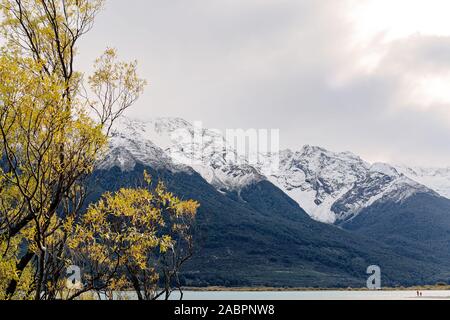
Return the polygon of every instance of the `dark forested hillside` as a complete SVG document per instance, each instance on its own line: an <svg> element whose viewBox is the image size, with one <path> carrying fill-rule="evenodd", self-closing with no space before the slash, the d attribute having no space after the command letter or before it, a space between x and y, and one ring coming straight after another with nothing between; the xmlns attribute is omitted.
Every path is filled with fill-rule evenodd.
<svg viewBox="0 0 450 320"><path fill-rule="evenodd" d="M394 248L398 253L414 257L419 260L431 262L445 263L450 260L450 200L436 195L425 193L419 193L400 202L395 202L389 201L376 203L362 211L357 217L341 225L342 227L352 232L376 239L380 240Z"/></svg>
<svg viewBox="0 0 450 320"><path fill-rule="evenodd" d="M367 276L365 272L369 265L378 265L382 268L384 285L411 285L421 283L433 283L446 280L446 274L450 267L441 260L423 259L382 241L369 240L362 231L355 233L314 221L292 200L272 184L266 181L251 185L236 193L224 194L217 191L195 172L183 172L175 173L165 170L157 170L137 164L133 171L122 171L116 167L109 170L96 171L92 179L90 201L95 201L103 191L113 191L123 186L134 186L140 184L144 169L148 170L153 176L155 180L160 179L166 182L169 188L179 196L198 200L202 204L198 214L196 238L197 253L184 269L183 280L186 285L197 286L222 285L227 286L277 286L300 287L365 287Z"/></svg>

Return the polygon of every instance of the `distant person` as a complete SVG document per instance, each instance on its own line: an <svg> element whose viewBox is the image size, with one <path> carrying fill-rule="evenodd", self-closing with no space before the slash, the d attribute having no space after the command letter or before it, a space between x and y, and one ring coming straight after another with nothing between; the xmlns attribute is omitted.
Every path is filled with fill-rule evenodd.
<svg viewBox="0 0 450 320"><path fill-rule="evenodd" d="M420 293L417 289L417 297L421 296L420 295Z"/></svg>

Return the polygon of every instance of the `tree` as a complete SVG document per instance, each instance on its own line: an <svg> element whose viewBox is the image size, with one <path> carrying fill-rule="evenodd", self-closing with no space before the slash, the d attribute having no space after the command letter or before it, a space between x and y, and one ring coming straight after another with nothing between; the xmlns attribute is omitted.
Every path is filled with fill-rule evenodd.
<svg viewBox="0 0 450 320"><path fill-rule="evenodd" d="M18 284L20 279L20 284L17 288L17 290L20 294L15 297L19 299L32 299L32 290L29 289L33 287L33 271L31 266L24 267L19 275L18 271L18 263L17 258L20 248L21 239L17 237L16 238L0 242L0 300L4 300L8 298L6 293L8 287L13 280Z"/></svg>
<svg viewBox="0 0 450 320"><path fill-rule="evenodd" d="M116 50L108 49L96 62L94 74L85 83L83 74L74 69L78 41L93 25L95 17L102 7L104 0L1 0L0 5L4 19L0 27L6 43L0 50L0 147L2 151L0 174L0 246L5 249L0 255L0 266L10 270L4 278L7 283L0 285L6 298L14 298L23 283L30 282L29 287L34 289L34 299L55 299L67 262L67 243L72 227L82 210L86 192L85 181L106 149L108 136L113 122L128 108L132 105L142 92L146 83L137 76L135 61L131 63L116 62ZM25 275L31 267L33 271L30 281Z"/></svg>
<svg viewBox="0 0 450 320"><path fill-rule="evenodd" d="M195 217L199 204L191 200L183 201L169 192L161 182L151 191L151 178L144 172L146 184L142 187L134 189L124 188L113 194L107 192L98 203L91 205L74 232L70 240L70 247L75 254L72 262L78 265L83 262L85 273L85 286L72 294L70 298L76 297L87 291L104 291L109 297L114 298L112 293L133 288L139 300L153 300L163 296L168 299L175 287L182 293L179 275L182 265L193 255L193 239L192 234Z"/></svg>

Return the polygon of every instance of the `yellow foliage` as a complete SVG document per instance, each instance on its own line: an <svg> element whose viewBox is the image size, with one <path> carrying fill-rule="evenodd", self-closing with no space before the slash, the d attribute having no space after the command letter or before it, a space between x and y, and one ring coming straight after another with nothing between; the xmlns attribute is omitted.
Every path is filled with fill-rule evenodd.
<svg viewBox="0 0 450 320"><path fill-rule="evenodd" d="M104 0L0 0L2 45L0 51L0 148L2 152L2 164L0 168L0 233L5 253L0 256L0 298L5 298L5 289L9 282L19 281L19 286L27 282L28 290L18 287L16 291L28 292L35 287L35 299L54 299L63 284L61 271L69 262L68 249L76 247L78 243L71 234L82 232L76 220L83 207L82 202L86 194L85 181L107 149L109 131L113 123L142 93L145 82L136 75L137 62L128 63L116 61L116 50L108 49L95 63L93 75L84 83L84 75L75 69L78 40L92 28L96 15L103 6ZM101 232L107 217L99 204L98 211L92 210L85 218L91 217L94 227L84 234L86 240L95 241L95 236ZM134 210L119 202L116 209L123 208L128 217L133 217ZM18 271L17 264L23 255L33 257ZM93 244L92 251L102 254L102 247ZM19 244L25 253L18 250Z"/></svg>
<svg viewBox="0 0 450 320"><path fill-rule="evenodd" d="M31 298L26 294L32 286L32 268L28 267L22 272L17 271L17 267L19 252L19 245L23 239L20 237L16 237L8 241L4 239L0 239L0 300L11 299L27 299ZM12 279L18 282L17 293L10 297L6 297L6 289Z"/></svg>
<svg viewBox="0 0 450 320"><path fill-rule="evenodd" d="M140 275L145 274L145 287L156 289L159 278L158 270L162 267L159 263L162 256L177 245L176 238L183 237L187 241L191 240L190 235L187 230L192 226L199 204L192 200L183 201L166 190L164 183L159 183L155 190L149 191L149 186L134 189L124 188L114 193L107 193L95 204L90 206L70 240L71 248L82 255L83 259L100 263L97 267L97 273L102 273L105 279L119 267L124 268L127 276L111 282L109 288L131 288L134 284L130 276L135 276L137 280ZM145 172L145 181L151 181L149 175Z"/></svg>

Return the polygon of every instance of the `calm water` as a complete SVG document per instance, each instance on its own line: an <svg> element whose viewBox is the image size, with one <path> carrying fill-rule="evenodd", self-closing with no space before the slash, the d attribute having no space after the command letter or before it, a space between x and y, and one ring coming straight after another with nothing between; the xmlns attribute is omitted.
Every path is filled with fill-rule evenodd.
<svg viewBox="0 0 450 320"><path fill-rule="evenodd" d="M185 291L183 300L237 300L328 300L423 300L450 300L450 291L439 291L422 291L423 297L417 297L417 291L282 291L278 292L266 291L257 292L249 291ZM119 294L121 299L137 300L137 295L133 292L123 292ZM180 295L176 292L171 296L171 300L179 300Z"/></svg>
<svg viewBox="0 0 450 320"><path fill-rule="evenodd" d="M423 297L418 299L416 291L323 291L267 292L231 292L226 291L218 292L199 292L189 291L184 293L184 300L418 300L441 299L450 299L450 291L423 291ZM177 299L178 297L175 293L172 299Z"/></svg>

